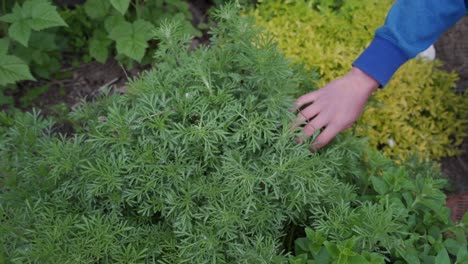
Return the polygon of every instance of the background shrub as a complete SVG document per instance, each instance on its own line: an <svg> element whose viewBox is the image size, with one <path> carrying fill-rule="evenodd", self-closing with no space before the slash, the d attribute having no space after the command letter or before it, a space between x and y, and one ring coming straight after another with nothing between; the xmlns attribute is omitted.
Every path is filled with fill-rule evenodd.
<svg viewBox="0 0 468 264"><path fill-rule="evenodd" d="M372 147L383 150L390 157L406 158L414 152L419 152L421 157L438 159L444 156L460 153L456 148L466 134L467 124L465 120L468 112L464 97L453 93L452 89L457 79L456 73L448 73L438 68L440 63L412 60L400 69L386 88L375 93L355 128L356 135L368 137ZM304 63L307 68L317 70L321 78L318 85L322 86L330 81L343 75L350 69L352 63L372 39L375 29L383 24L387 12L394 1L378 1L372 0L360 1L352 0L348 1L263 1L255 12L257 24L264 27L279 43L279 48L297 62Z"/></svg>
<svg viewBox="0 0 468 264"><path fill-rule="evenodd" d="M126 69L132 69L136 63L144 65L150 63L157 43L149 41L154 38L154 31L161 21L168 18L179 19L187 34L201 34L191 25L192 16L189 10L189 4L182 0L163 1L106 0L88 0L71 8L65 5L57 6L48 0L24 0L18 1L2 0L0 23L0 95L7 88L14 88L14 84L19 81L27 80L59 78L66 73L58 74L65 64L68 67L93 60L104 63L110 58L116 58ZM6 96L0 99L0 106L4 104L12 104L12 100L7 100ZM42 92L36 89L39 96Z"/></svg>
<svg viewBox="0 0 468 264"><path fill-rule="evenodd" d="M298 135L288 126L294 116L289 110L298 89L311 89L310 74L290 67L289 62L276 50L276 44L256 30L249 19L239 17L235 9L229 6L217 11L218 26L214 29L211 45L188 52L189 37L174 23L164 23L156 33L161 45L156 54L157 67L131 82L128 94L121 96L107 96L93 103L86 103L69 114L75 132L67 135L58 133L59 124L36 113L0 114L0 226L1 256L10 262L71 263L284 263L296 235L291 226L310 226L332 244L349 239L354 241L353 250L374 252L375 259L397 259L430 257L446 247L445 242L450 238L450 254L466 247L465 228L449 222L448 209L443 207L445 197L441 191L445 183L431 166L416 162L397 168L390 160L368 151L364 143L349 135L342 135L327 148L311 154L307 145L297 145L293 139ZM429 228L435 229L433 239L426 234Z"/></svg>

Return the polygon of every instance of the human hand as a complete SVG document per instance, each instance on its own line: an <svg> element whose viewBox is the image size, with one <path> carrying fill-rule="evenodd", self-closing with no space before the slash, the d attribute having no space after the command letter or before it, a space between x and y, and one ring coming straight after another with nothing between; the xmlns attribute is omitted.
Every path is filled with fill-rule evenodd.
<svg viewBox="0 0 468 264"><path fill-rule="evenodd" d="M315 139L311 147L314 150L322 147L329 143L338 133L352 126L360 115L370 95L378 88L379 84L377 81L354 66L345 76L331 82L319 90L306 94L298 98L295 104L295 108L298 112L295 124L295 127L307 122L302 131L305 138L311 137L314 132L323 128L321 132ZM297 138L298 143L303 143L303 138Z"/></svg>

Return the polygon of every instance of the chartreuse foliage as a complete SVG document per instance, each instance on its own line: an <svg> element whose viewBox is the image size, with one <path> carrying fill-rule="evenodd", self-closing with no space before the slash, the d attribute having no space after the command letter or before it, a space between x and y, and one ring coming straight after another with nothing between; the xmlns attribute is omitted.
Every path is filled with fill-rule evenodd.
<svg viewBox="0 0 468 264"><path fill-rule="evenodd" d="M189 37L174 23L165 23L155 32L161 45L156 54L157 67L131 82L129 93L122 96L107 96L93 103L86 103L69 114L69 123L74 125L75 134L66 136L57 133L58 124L36 113L0 114L0 248L4 259L16 263L286 263L295 233L287 231L290 224L308 227L309 240L299 240L295 263L321 257L331 260L356 258L378 261L431 259L447 249L447 254L463 256L466 242L463 226L450 224L441 189L444 184L432 167L415 162L405 167L397 167L388 159L368 151L364 143L348 135L340 136L332 145L316 153L309 152L307 145L299 145L293 140L298 134L289 127L294 115L289 109L298 90L313 88L308 80L312 74L291 67L272 41L257 30L249 19L240 17L232 6L226 6L215 13L219 24L214 30L211 45L189 52ZM317 241L314 236L324 237Z"/></svg>
<svg viewBox="0 0 468 264"><path fill-rule="evenodd" d="M372 147L383 150L386 155L393 157L406 158L414 152L419 152L421 157L438 159L444 156L458 154L456 147L460 144L467 128L467 122L463 121L468 113L468 109L464 98L451 92L457 78L455 73L448 73L438 68L438 63L416 60L412 60L402 67L396 74L386 88L375 93L355 128L357 135L368 137ZM315 69L321 74L320 86L343 75L350 69L351 65L372 39L375 29L382 25L387 12L394 1L360 0L338 1L263 1L255 12L258 25L265 27L279 43L280 49L296 61L303 63L310 69Z"/></svg>

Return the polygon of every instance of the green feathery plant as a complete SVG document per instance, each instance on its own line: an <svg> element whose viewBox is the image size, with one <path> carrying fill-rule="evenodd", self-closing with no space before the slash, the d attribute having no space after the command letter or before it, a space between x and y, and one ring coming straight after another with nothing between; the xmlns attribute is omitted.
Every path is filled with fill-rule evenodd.
<svg viewBox="0 0 468 264"><path fill-rule="evenodd" d="M449 252L467 246L462 227L450 224L447 210L443 206L442 181L428 171L396 166L387 159L369 152L365 144L348 135L341 136L325 149L311 154L306 145L295 144L296 132L289 127L294 115L289 109L295 99L290 93L312 89L311 75L290 66L290 61L277 51L276 44L254 27L250 18L239 16L232 4L219 9L215 14L218 24L212 31L211 44L189 52L189 36L175 23L163 23L156 33L160 46L155 56L157 67L131 82L129 92L124 96L110 95L83 105L70 113L69 118L75 130L71 136L58 133L58 123L37 113L0 113L0 257L13 263L37 262L44 263L286 263L296 236L291 226L309 226L338 249L343 241L352 240L354 252L380 259L403 260L406 253L421 250L420 245L431 246L426 227L440 231L435 250L445 245L438 243L454 235ZM296 250L297 258L290 261L312 261L313 255ZM308 229L309 238L314 234Z"/></svg>

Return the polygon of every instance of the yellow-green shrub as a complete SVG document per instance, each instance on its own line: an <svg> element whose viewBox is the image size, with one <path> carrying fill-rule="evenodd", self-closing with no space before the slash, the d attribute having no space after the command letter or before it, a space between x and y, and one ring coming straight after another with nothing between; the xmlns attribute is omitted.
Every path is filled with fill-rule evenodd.
<svg viewBox="0 0 468 264"><path fill-rule="evenodd" d="M398 71L386 88L375 93L355 128L355 132L359 135L368 137L372 146L381 149L389 156L403 158L418 150L423 157L438 159L443 156L458 154L457 147L460 143L467 128L467 122L462 120L468 111L463 103L464 98L455 94L450 90L454 85L457 78L456 73L448 73L438 68L439 63L416 60L411 60ZM370 42L376 28L383 24L385 17L393 1L387 0L346 0L338 11L314 5L311 1L274 1L263 1L254 12L258 25L264 26L279 43L279 47L294 60L305 64L307 68L317 70L321 76L320 86L343 75L351 68L351 64Z"/></svg>

